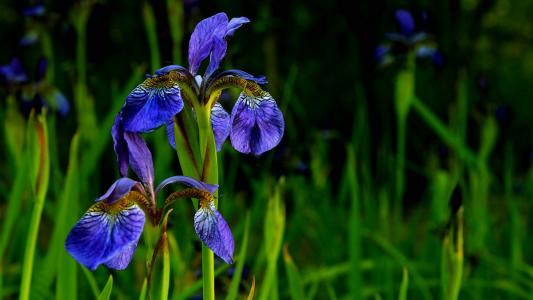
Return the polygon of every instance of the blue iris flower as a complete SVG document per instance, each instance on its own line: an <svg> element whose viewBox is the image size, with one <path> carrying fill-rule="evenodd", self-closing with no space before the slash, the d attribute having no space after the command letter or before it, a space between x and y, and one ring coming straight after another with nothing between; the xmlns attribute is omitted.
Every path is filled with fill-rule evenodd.
<svg viewBox="0 0 533 300"><path fill-rule="evenodd" d="M405 57L409 51L414 51L417 58L431 58L436 65L441 65L444 63L442 54L438 49L433 40L433 37L427 33L422 31L417 31L417 27L415 25L415 21L411 13L407 10L400 9L395 11L395 17L400 29L399 32L385 34L386 41L377 47L374 53L375 59L382 65L386 65L391 63L396 59Z"/></svg>
<svg viewBox="0 0 533 300"><path fill-rule="evenodd" d="M249 22L249 18L243 17L229 19L225 13L219 13L199 22L190 37L188 58L189 68L176 65L170 65L157 70L153 76L148 75L145 81L136 87L128 96L119 116L118 122L125 132L149 132L166 124L170 144L175 148L173 119L184 107L184 98L187 102L187 93L194 93L196 98L211 109L210 121L214 133L217 150L220 150L225 140L229 137L234 148L241 153L261 154L273 148L281 141L284 131L284 120L281 112L272 96L261 89L260 85L267 83L264 76L253 76L241 70L217 70L226 53L227 47L227 38L232 36L239 27ZM217 102L221 92L230 87L239 88L242 92L238 98L230 114ZM203 76L198 74L201 65L206 58L210 58Z"/></svg>
<svg viewBox="0 0 533 300"><path fill-rule="evenodd" d="M96 199L96 204L92 205L71 230L66 239L65 246L68 253L80 263L93 271L102 264L112 269L122 270L128 266L133 256L147 219L155 225L159 223L162 212L171 202L166 201L164 208L157 208L156 203L157 195L165 186L175 183L186 185L191 188L173 193L175 198L194 197L200 199L200 207L194 217L194 227L198 236L215 254L228 263L233 262L234 243L231 231L227 223L214 206L214 199L212 195L219 186L207 184L186 176L173 176L162 181L155 189L153 184L154 174L152 155L145 142L138 133L122 132L115 141L115 145L125 146L129 165L141 181L137 181L126 177L120 178L112 184L105 194ZM112 132L119 134L121 129L116 122Z"/></svg>
<svg viewBox="0 0 533 300"><path fill-rule="evenodd" d="M39 109L44 106L52 109L58 112L60 116L65 117L68 113L70 109L70 105L67 99L59 89L47 82L45 77L47 68L47 60L43 58L39 59L37 66L37 70L33 81L29 80L27 73L22 64L18 58L13 58L9 64L4 65L0 65L0 82L11 92L18 92L22 106L26 107Z"/></svg>

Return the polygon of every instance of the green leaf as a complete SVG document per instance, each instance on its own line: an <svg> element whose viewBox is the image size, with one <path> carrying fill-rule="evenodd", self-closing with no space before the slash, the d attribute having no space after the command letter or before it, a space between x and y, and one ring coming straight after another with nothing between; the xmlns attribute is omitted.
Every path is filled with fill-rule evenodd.
<svg viewBox="0 0 533 300"><path fill-rule="evenodd" d="M109 300L110 298L113 287L113 277L114 276L110 275L108 280L104 288L98 298L98 300Z"/></svg>
<svg viewBox="0 0 533 300"><path fill-rule="evenodd" d="M289 253L287 244L284 248L284 258L285 264L289 285L289 291L292 299L305 299L305 296L303 288L302 280L299 272L292 258Z"/></svg>
<svg viewBox="0 0 533 300"><path fill-rule="evenodd" d="M401 283L400 288L398 300L407 300L408 284L408 271L406 267L405 268L404 266L402 275L403 274Z"/></svg>

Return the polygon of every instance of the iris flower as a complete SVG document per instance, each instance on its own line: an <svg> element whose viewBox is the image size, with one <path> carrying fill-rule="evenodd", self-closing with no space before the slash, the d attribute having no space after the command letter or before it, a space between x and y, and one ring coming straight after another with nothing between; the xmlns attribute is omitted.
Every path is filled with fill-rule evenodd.
<svg viewBox="0 0 533 300"><path fill-rule="evenodd" d="M39 59L35 75L34 80L30 80L21 62L18 58L13 58L8 65L0 65L0 81L10 92L20 92L20 100L23 108L34 108L49 107L56 111L63 117L67 115L70 109L70 105L68 101L58 88L46 81L47 60L43 58Z"/></svg>
<svg viewBox="0 0 533 300"><path fill-rule="evenodd" d="M230 21L225 13L219 13L199 22L190 38L188 58L189 68L176 65L170 65L157 70L153 76L148 75L145 81L139 85L129 94L116 122L115 126L121 126L125 132L143 133L151 131L166 124L170 144L175 148L173 117L184 108L184 101L189 104L188 109L194 110L207 108L210 112L210 121L214 134L217 150L220 150L225 140L229 137L234 148L241 153L258 155L275 147L280 141L284 132L284 120L281 112L272 96L259 86L267 82L264 76L255 77L241 70L218 70L220 64L225 56L227 48L227 38L232 36L237 29L250 21L247 17L232 18ZM218 101L222 91L231 87L240 89L241 93L229 114ZM209 58L205 72L200 76L199 71L202 62Z"/></svg>
<svg viewBox="0 0 533 300"><path fill-rule="evenodd" d="M152 156L145 142L139 134L126 132L121 135L120 143L124 143L127 148L129 164L134 172L140 179L139 181L123 177L114 182L105 194L96 199L96 204L92 205L71 230L66 239L65 247L69 254L81 264L92 270L103 264L109 268L121 270L127 267L132 259L147 218L154 226L159 224L163 211L178 198L193 197L199 199L200 206L194 217L194 227L198 236L215 254L228 263L232 263L234 247L234 243L230 228L219 212L215 209L213 194L218 187L184 176L175 176L165 179L154 189L153 182L154 174ZM182 184L190 187L173 193L166 199L163 207L158 208L156 204L157 194L166 186L174 183Z"/></svg>
<svg viewBox="0 0 533 300"><path fill-rule="evenodd" d="M396 20L399 26L400 32L389 33L385 34L386 41L375 49L375 59L382 65L386 65L393 62L396 58L402 58L406 56L408 52L413 51L415 52L417 58L431 58L436 65L442 65L443 61L443 58L441 53L436 46L431 35L418 29L415 25L414 19L411 13L407 10L400 9L395 12Z"/></svg>

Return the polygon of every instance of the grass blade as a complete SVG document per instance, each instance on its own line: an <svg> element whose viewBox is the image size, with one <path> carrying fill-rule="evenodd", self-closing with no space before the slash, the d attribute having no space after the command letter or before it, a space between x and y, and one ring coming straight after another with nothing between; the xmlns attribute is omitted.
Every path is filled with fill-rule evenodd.
<svg viewBox="0 0 533 300"><path fill-rule="evenodd" d="M289 291L292 299L305 299L303 286L301 277L299 272L292 258L289 253L287 245L285 245L283 255L284 253L284 258L285 264L289 285Z"/></svg>
<svg viewBox="0 0 533 300"><path fill-rule="evenodd" d="M98 300L109 300L110 298L113 287L113 277L114 276L110 275L108 280L104 288L101 293L98 297Z"/></svg>

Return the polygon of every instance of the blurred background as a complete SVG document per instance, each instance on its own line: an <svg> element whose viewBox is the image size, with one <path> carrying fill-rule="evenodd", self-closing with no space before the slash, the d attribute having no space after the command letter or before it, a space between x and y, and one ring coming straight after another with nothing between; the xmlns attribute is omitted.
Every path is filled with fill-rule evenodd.
<svg viewBox="0 0 533 300"><path fill-rule="evenodd" d="M36 197L34 174L41 174L40 166L26 162L36 145L31 129L36 119L30 115L47 108L49 175L35 248L30 299L91 299L99 296L111 273L113 277L112 299L138 299L145 274L145 255L142 242L127 270L113 273L102 266L93 273L78 265L62 248L67 232L94 200L119 176L109 130L128 93L148 74L167 64L187 65L188 40L197 22L222 10L230 17L246 16L252 21L238 30L230 41L223 69L234 68L268 76L267 90L273 95L284 114L286 129L281 145L259 157L240 155L227 142L220 154L220 209L235 234L237 264L230 266L217 263L217 297L242 298L248 295L254 277L257 299L533 299L533 244L529 238L533 191L532 105L533 55L533 1L493 0L409 1L193 1L49 1L39 2L3 0L0 4L0 116L3 128L0 143L0 299L18 299L21 279L28 271L23 267ZM188 200L176 204L170 222L171 274L170 299L201 299L200 244L191 225L194 212ZM163 128L147 138L154 157L157 181L182 172ZM238 93L230 90L220 101L229 110Z"/></svg>

